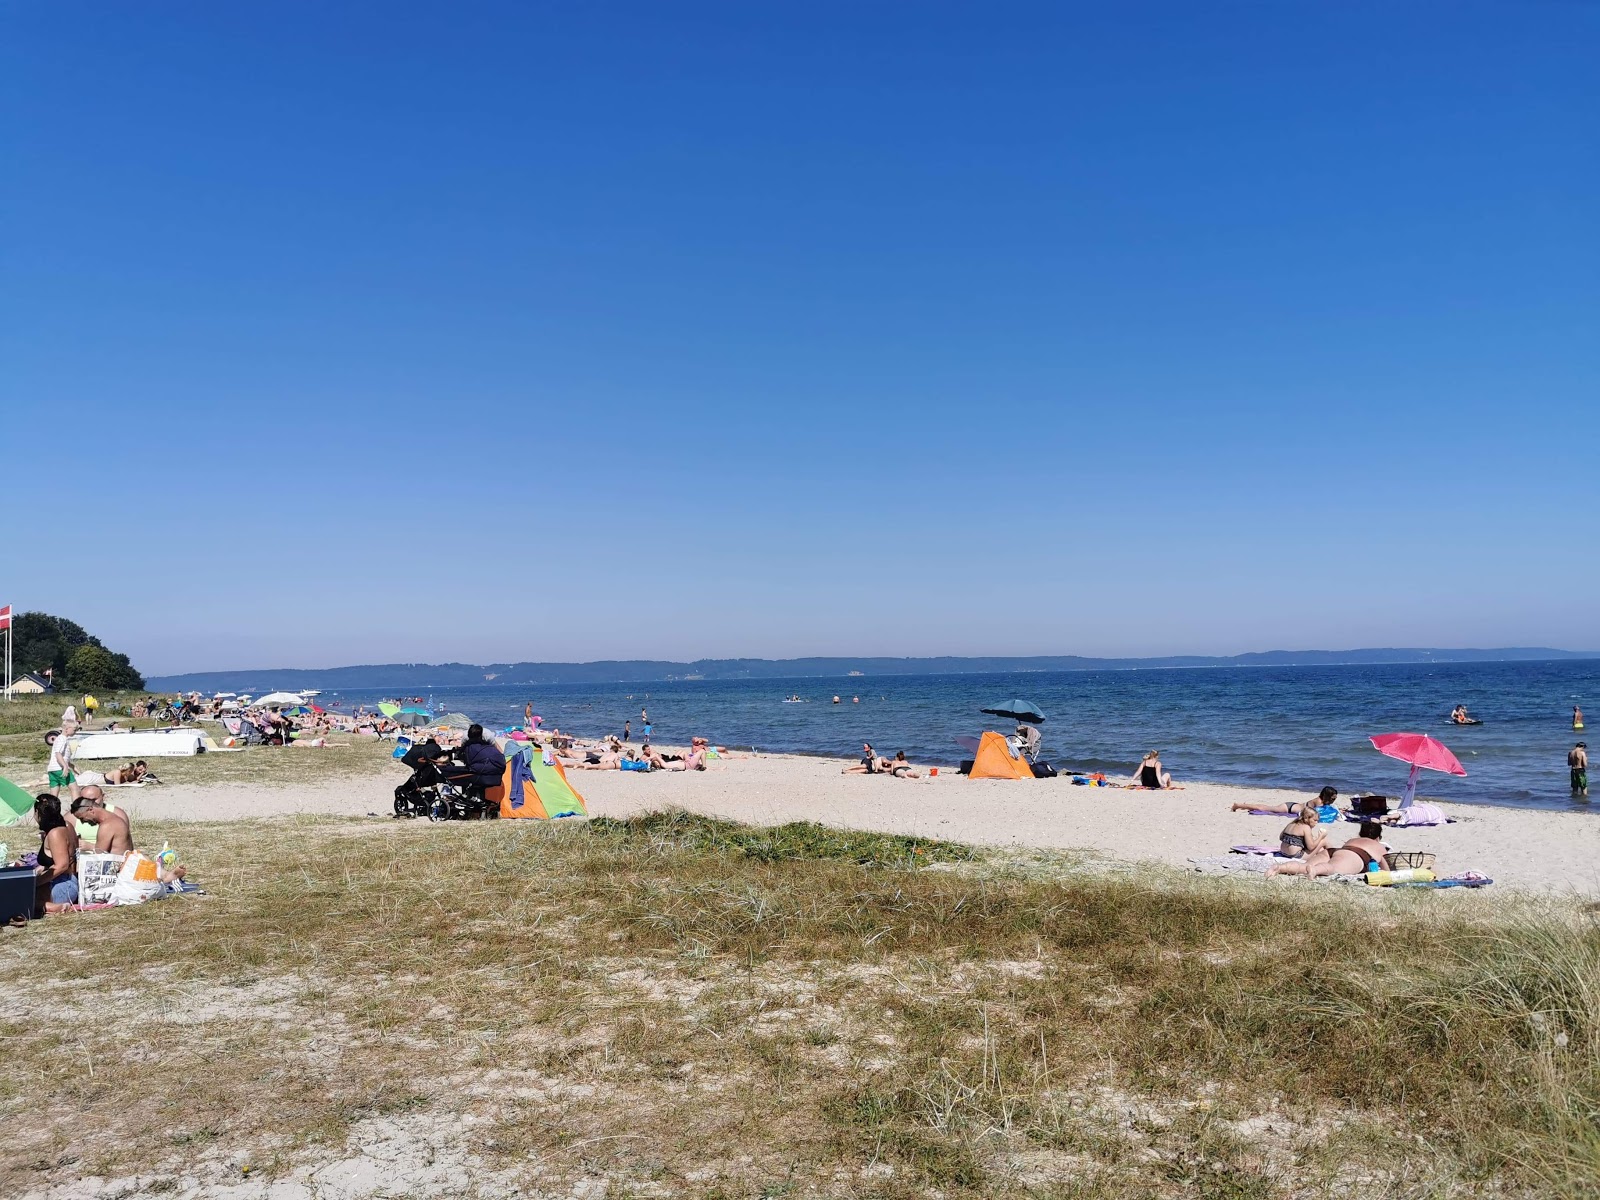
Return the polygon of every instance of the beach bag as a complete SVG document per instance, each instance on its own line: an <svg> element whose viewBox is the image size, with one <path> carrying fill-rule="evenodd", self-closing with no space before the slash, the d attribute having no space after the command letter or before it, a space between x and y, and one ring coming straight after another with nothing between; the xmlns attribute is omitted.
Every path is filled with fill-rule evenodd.
<svg viewBox="0 0 1600 1200"><path fill-rule="evenodd" d="M1050 763L1041 761L1033 763L1031 767L1034 777L1039 778L1053 778L1057 776L1058 772Z"/></svg>
<svg viewBox="0 0 1600 1200"><path fill-rule="evenodd" d="M1430 852L1412 851L1390 851L1385 856L1391 870L1434 869L1436 854Z"/></svg>
<svg viewBox="0 0 1600 1200"><path fill-rule="evenodd" d="M132 905L141 903L160 894L164 887L158 879L157 865L153 860L137 851L131 851L124 859L116 880L110 891L109 902L113 905Z"/></svg>
<svg viewBox="0 0 1600 1200"><path fill-rule="evenodd" d="M1362 817L1380 817L1386 815L1388 811L1388 798L1382 795L1354 796L1351 802L1351 811L1354 815Z"/></svg>

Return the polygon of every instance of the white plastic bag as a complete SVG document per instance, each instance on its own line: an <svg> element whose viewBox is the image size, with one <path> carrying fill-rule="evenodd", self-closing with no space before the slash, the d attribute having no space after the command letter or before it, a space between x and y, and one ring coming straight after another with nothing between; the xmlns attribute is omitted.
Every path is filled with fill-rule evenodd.
<svg viewBox="0 0 1600 1200"><path fill-rule="evenodd" d="M164 888L158 877L157 863L137 851L132 851L126 857L111 890L109 901L112 905L130 905L142 903L160 894Z"/></svg>

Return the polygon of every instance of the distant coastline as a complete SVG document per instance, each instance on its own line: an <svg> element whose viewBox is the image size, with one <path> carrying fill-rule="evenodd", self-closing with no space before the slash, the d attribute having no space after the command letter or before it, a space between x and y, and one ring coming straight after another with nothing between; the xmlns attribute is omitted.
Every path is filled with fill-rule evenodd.
<svg viewBox="0 0 1600 1200"><path fill-rule="evenodd" d="M273 668L195 672L152 677L147 686L162 691L310 688L355 690L448 687L676 682L694 680L784 679L1154 669L1424 664L1600 659L1600 651L1571 651L1540 647L1489 649L1387 648L1255 652L1231 656L1174 656L1143 658L1098 658L1081 656L891 657L816 657L792 659L705 659L688 662L657 660L607 660L583 663L529 662L484 664L446 663L369 664L326 668Z"/></svg>

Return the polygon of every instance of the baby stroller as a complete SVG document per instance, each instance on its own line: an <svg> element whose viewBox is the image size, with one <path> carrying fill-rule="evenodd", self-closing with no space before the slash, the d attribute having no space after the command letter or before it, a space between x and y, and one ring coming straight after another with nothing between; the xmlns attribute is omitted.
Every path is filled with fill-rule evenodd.
<svg viewBox="0 0 1600 1200"><path fill-rule="evenodd" d="M498 818L499 804L486 798L484 787L463 771L459 764L446 760L420 759L413 764L412 776L394 790L394 811L396 817L412 818L425 817L435 821Z"/></svg>
<svg viewBox="0 0 1600 1200"><path fill-rule="evenodd" d="M435 769L440 771L441 777L435 788L435 797L429 811L430 819L437 821L450 820L497 819L500 811L498 802L487 799L485 787L471 776L464 773L452 775L451 768L460 768L454 763L446 763Z"/></svg>

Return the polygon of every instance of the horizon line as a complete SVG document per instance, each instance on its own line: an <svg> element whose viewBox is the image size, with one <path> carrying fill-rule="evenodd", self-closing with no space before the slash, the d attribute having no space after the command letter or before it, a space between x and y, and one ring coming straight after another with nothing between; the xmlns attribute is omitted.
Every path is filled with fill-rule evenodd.
<svg viewBox="0 0 1600 1200"><path fill-rule="evenodd" d="M1475 655L1516 654L1524 661L1600 658L1600 650L1571 650L1548 646L1442 647L1371 646L1331 650L1315 649L1244 651L1229 655L1181 653L1158 655L1086 655L1082 654L982 655L811 655L783 658L744 656L679 659L619 658L583 660L525 660L483 663L461 661L361 663L316 667L303 666L285 667L220 668L151 674L150 681L203 676L262 674L273 672L325 673L338 671L463 668L483 669L525 666L571 668L643 663L688 667L704 664L741 663L781 665L822 661L922 663L998 660L1022 663L1066 659L1107 666L1059 667L1064 670L1135 669L1142 663L1166 663L1161 669L1182 669L1215 666L1301 665L1405 665L1394 659L1362 664L1264 664L1236 661L1271 656L1317 655L1330 656L1384 653L1431 655L1471 654ZM497 681L488 679L454 686L487 686ZM1559 658L1547 659L1521 656L1551 653ZM1179 664L1171 660L1194 660Z"/></svg>

